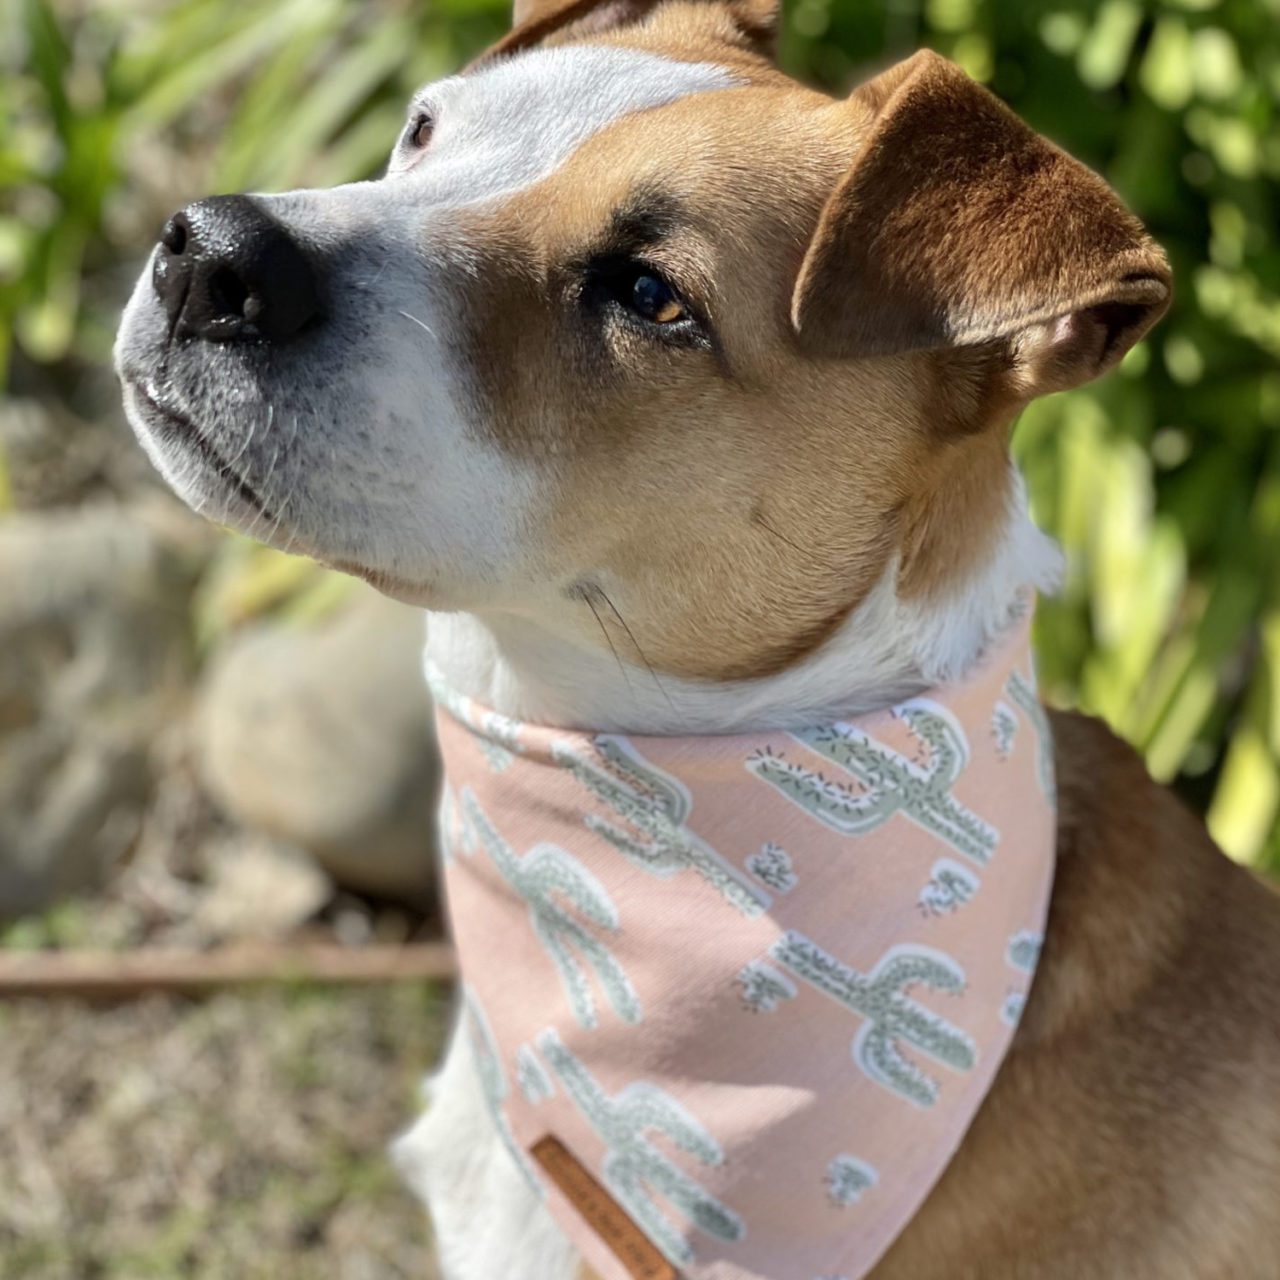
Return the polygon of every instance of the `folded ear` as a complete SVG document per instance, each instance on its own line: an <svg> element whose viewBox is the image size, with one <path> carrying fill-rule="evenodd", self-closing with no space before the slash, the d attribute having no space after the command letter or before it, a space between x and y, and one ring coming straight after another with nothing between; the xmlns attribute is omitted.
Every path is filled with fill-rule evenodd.
<svg viewBox="0 0 1280 1280"><path fill-rule="evenodd" d="M665 0L514 0L512 31L478 58L477 63L534 46L549 38L578 38L601 34L642 22ZM694 0L698 3L716 4L727 13L742 43L756 52L772 57L780 0Z"/></svg>
<svg viewBox="0 0 1280 1280"><path fill-rule="evenodd" d="M792 320L803 347L817 355L852 357L1000 342L1006 344L1014 394L1027 397L1084 383L1114 365L1163 313L1170 299L1170 272L1165 256L1101 178L1029 128L1001 102L945 59L925 50L856 90L846 107L871 123L853 162L825 206L800 271L792 303Z"/></svg>

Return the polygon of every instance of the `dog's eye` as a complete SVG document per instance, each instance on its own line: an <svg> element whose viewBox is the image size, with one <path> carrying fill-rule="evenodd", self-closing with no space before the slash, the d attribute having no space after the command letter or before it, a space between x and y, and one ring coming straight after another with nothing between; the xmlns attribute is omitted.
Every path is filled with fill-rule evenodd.
<svg viewBox="0 0 1280 1280"><path fill-rule="evenodd" d="M430 114L424 111L420 111L411 119L407 132L407 141L410 146L419 150L426 148L429 144L435 127L435 120Z"/></svg>
<svg viewBox="0 0 1280 1280"><path fill-rule="evenodd" d="M628 324L633 331L643 331L655 338L685 346L706 346L710 341L705 322L677 286L669 281L660 269L645 259L625 254L601 256L585 264L582 299L604 322Z"/></svg>
<svg viewBox="0 0 1280 1280"><path fill-rule="evenodd" d="M688 315L687 309L672 286L657 275L645 272L635 276L631 286L629 298L623 300L639 315L652 323L664 325L676 323Z"/></svg>
<svg viewBox="0 0 1280 1280"><path fill-rule="evenodd" d="M686 309L671 285L656 275L645 273L636 276L632 285L629 303L633 310L645 319L658 324L671 324L685 317Z"/></svg>

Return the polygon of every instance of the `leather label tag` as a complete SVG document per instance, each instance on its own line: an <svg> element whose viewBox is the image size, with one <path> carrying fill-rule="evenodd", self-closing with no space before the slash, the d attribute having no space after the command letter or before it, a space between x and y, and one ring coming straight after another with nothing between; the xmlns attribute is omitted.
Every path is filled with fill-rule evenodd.
<svg viewBox="0 0 1280 1280"><path fill-rule="evenodd" d="M677 1271L587 1168L555 1137L547 1135L537 1141L530 1150L533 1157L597 1235L604 1241L635 1280L679 1280Z"/></svg>

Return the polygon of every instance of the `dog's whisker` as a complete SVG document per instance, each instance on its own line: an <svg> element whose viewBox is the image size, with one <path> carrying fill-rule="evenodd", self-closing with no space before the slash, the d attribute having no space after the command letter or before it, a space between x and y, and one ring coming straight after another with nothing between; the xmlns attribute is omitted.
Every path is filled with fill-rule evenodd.
<svg viewBox="0 0 1280 1280"><path fill-rule="evenodd" d="M435 341L436 335L432 329L422 320L408 312L400 309L397 313L420 327Z"/></svg>
<svg viewBox="0 0 1280 1280"><path fill-rule="evenodd" d="M273 450L271 460L266 473L261 482L254 487L263 495L264 501L270 488L270 484L280 453L280 448L278 444ZM259 539L258 532L265 514L263 510L259 509L246 533L251 538Z"/></svg>
<svg viewBox="0 0 1280 1280"><path fill-rule="evenodd" d="M634 691L626 665L621 658L614 643L611 635L599 613L592 598L593 589L589 587L583 587L577 594L590 610L601 632L604 637L629 693L634 699Z"/></svg>
<svg viewBox="0 0 1280 1280"><path fill-rule="evenodd" d="M752 520L772 536L803 555L810 556L810 552L775 528L760 512L756 511L752 516Z"/></svg>
<svg viewBox="0 0 1280 1280"><path fill-rule="evenodd" d="M276 516L273 526L267 539L268 544L273 544L281 528L288 506L294 495L295 490L292 486L284 497L282 502L272 504L276 512ZM292 545L293 537L291 533L287 542ZM283 553L288 554L289 548L285 547Z"/></svg>
<svg viewBox="0 0 1280 1280"><path fill-rule="evenodd" d="M390 256L386 257L376 273L372 277L357 282L358 286L362 289L372 290L380 280L386 269L390 261Z"/></svg>
<svg viewBox="0 0 1280 1280"><path fill-rule="evenodd" d="M627 636L651 678L672 711L676 710L675 705L668 692L638 641L634 633L607 593L598 584L595 588L608 606Z"/></svg>
<svg viewBox="0 0 1280 1280"><path fill-rule="evenodd" d="M240 461L248 450L253 440L257 424L255 419L251 419L248 430L240 448L229 461L229 466L234 468ZM274 414L274 406L268 402L267 409L267 421L264 428L264 434L270 430Z"/></svg>

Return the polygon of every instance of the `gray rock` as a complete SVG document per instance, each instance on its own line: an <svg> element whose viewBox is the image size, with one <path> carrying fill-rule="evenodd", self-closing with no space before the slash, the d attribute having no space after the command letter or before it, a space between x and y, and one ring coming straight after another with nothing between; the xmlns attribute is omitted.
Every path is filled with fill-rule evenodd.
<svg viewBox="0 0 1280 1280"><path fill-rule="evenodd" d="M316 623L275 622L235 635L213 661L204 682L196 724L196 761L209 793L235 822L307 849L341 886L420 904L433 894L434 805L439 773L429 701L421 675L422 614L360 586L336 613Z"/></svg>
<svg viewBox="0 0 1280 1280"><path fill-rule="evenodd" d="M180 703L189 663L187 604L193 576L190 555L166 524L165 508L141 505L13 515L0 522L0 763L0 916L38 910L58 896L95 885L133 843L150 785L150 741Z"/></svg>
<svg viewBox="0 0 1280 1280"><path fill-rule="evenodd" d="M316 913L329 901L333 889L328 877L309 855L291 845L255 833L239 833L214 839L203 850L209 882L190 924L202 939L283 938Z"/></svg>

